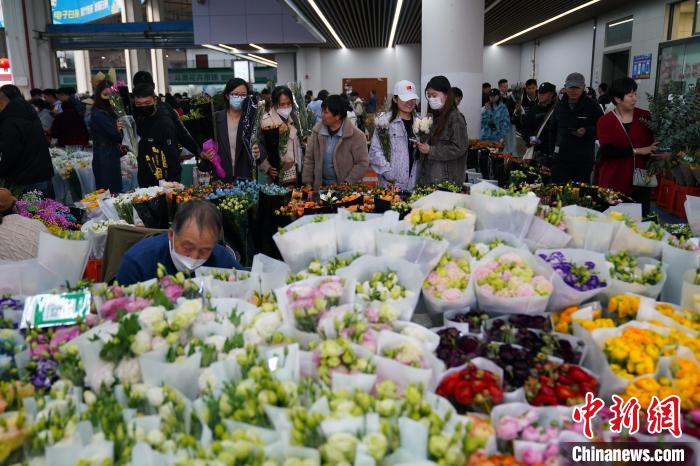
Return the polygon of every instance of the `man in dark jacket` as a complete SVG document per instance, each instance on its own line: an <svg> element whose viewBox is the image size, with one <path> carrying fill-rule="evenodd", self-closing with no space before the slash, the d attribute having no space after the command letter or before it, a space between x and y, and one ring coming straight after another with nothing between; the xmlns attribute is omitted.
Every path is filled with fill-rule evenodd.
<svg viewBox="0 0 700 466"><path fill-rule="evenodd" d="M597 120L602 116L602 112L597 102L589 98L585 93L585 78L579 73L572 73L567 78L565 83L566 93L553 114L550 135L553 144L552 179L554 183L565 183L571 181L589 183L591 176L594 160Z"/></svg>
<svg viewBox="0 0 700 466"><path fill-rule="evenodd" d="M0 86L0 179L11 185L20 187L24 192L32 190L40 190L47 196L51 196L53 192L51 181L54 172L46 140L41 123L36 112L30 104L26 102L18 88L12 85Z"/></svg>
<svg viewBox="0 0 700 466"><path fill-rule="evenodd" d="M181 170L177 135L177 131L167 109L156 105L156 96L153 87L147 84L139 84L134 89L134 115L137 127L137 132L140 137L138 155L138 182L140 187L158 186L160 180L180 182Z"/></svg>
<svg viewBox="0 0 700 466"><path fill-rule="evenodd" d="M539 87L537 91L537 103L529 107L524 117L522 129L522 136L528 146L535 146L535 158L548 166L550 165L553 146L551 143L550 130L552 123L552 116L550 115L558 101L556 93L556 87L552 84L548 82L544 82Z"/></svg>

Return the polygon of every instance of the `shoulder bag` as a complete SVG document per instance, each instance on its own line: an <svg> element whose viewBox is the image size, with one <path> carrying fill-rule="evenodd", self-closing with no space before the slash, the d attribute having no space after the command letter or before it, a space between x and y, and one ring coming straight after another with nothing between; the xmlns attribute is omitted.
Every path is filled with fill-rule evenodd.
<svg viewBox="0 0 700 466"><path fill-rule="evenodd" d="M648 170L643 168L636 168L636 151L630 138L619 115L615 109L613 112L620 125L623 132L627 137L629 143L633 154L633 175L632 182L633 186L637 187L654 188L658 186L658 181L656 175L652 173Z"/></svg>
<svg viewBox="0 0 700 466"><path fill-rule="evenodd" d="M543 130L554 111L556 107L556 103L548 113L545 119L538 129L536 136L538 140ZM525 151L523 157L524 160L530 160L534 158L535 145L530 145Z"/></svg>

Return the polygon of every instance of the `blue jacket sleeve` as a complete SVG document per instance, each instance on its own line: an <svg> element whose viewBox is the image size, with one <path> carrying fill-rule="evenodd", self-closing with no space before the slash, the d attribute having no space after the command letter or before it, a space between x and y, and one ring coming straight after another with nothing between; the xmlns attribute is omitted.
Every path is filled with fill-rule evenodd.
<svg viewBox="0 0 700 466"><path fill-rule="evenodd" d="M498 118L497 125L499 134L497 139L502 139L506 138L510 129L510 118L509 113L505 105L498 106Z"/></svg>
<svg viewBox="0 0 700 466"><path fill-rule="evenodd" d="M122 141L122 136L116 127L116 122L103 111L96 111L91 114L90 121L90 130L93 137L97 128L110 142L119 143Z"/></svg>
<svg viewBox="0 0 700 466"><path fill-rule="evenodd" d="M128 255L124 255L117 274L116 280L120 285L127 286L144 280L138 264L133 258Z"/></svg>

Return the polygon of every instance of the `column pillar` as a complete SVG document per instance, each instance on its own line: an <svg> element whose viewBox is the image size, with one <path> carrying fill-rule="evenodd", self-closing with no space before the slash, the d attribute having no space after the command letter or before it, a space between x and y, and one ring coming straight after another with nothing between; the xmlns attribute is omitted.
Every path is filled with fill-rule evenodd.
<svg viewBox="0 0 700 466"><path fill-rule="evenodd" d="M126 65L128 77L127 81L130 87L133 87L132 79L134 74L139 71L147 71L153 74L151 67L151 59L149 50L145 49L125 49ZM141 4L139 0L123 0L122 21L124 23L143 22L144 18Z"/></svg>
<svg viewBox="0 0 700 466"><path fill-rule="evenodd" d="M93 90L92 85L92 81L89 51L87 50L73 51L76 76L76 88L78 93L87 93L92 94Z"/></svg>
<svg viewBox="0 0 700 466"><path fill-rule="evenodd" d="M165 53L164 49L152 49L150 52L151 65L153 72L153 76L157 93L165 93L169 92L169 81L167 65L165 58ZM162 6L162 0L150 0L147 5L147 18L149 22L161 22Z"/></svg>
<svg viewBox="0 0 700 466"><path fill-rule="evenodd" d="M295 54L291 53L275 54L275 61L277 61L277 85L287 85L288 83L297 81L296 70L296 59Z"/></svg>
<svg viewBox="0 0 700 466"><path fill-rule="evenodd" d="M484 12L484 1L446 0L422 0L421 97L422 108L426 108L427 103L423 91L431 77L438 75L446 76L452 85L461 88L464 94L460 109L467 119L469 138L478 138L480 131L481 86L483 74ZM451 13L445 15L446 10Z"/></svg>
<svg viewBox="0 0 700 466"><path fill-rule="evenodd" d="M321 89L321 56L320 49L316 48L307 48L305 49L298 49L296 53L296 69L297 81L301 82L304 92L311 90L315 97Z"/></svg>

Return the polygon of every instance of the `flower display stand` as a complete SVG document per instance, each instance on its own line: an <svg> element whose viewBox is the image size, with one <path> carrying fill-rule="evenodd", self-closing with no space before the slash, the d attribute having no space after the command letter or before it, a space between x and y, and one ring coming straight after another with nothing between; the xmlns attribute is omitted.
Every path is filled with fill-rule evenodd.
<svg viewBox="0 0 700 466"><path fill-rule="evenodd" d="M663 176L659 178L659 184L656 190L656 200L658 207L666 211L670 211L672 207L676 183L675 183L670 179Z"/></svg>
<svg viewBox="0 0 700 466"><path fill-rule="evenodd" d="M684 204L688 195L693 196L700 196L700 187L692 187L676 185L676 188L674 193L672 209L671 207L670 211L672 214L686 221L686 216Z"/></svg>

